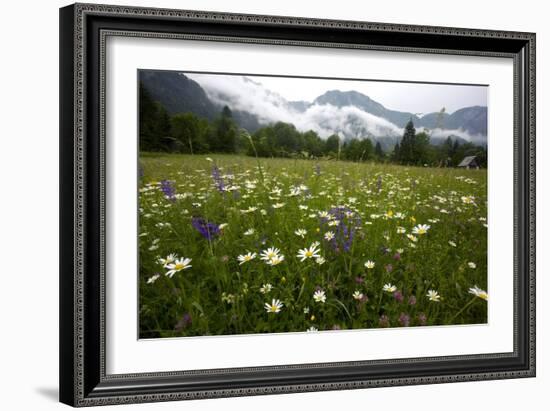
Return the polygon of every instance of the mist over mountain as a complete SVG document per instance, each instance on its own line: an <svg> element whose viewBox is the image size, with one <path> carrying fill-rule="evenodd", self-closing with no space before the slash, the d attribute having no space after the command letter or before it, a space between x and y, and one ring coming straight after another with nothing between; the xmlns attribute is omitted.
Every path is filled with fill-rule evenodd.
<svg viewBox="0 0 550 411"><path fill-rule="evenodd" d="M288 101L279 94L268 89L258 82L247 77L197 74L186 74L175 72L140 71L140 80L150 93L153 99L163 104L169 113L192 112L201 117L213 120L225 105L231 108L235 120L239 126L253 133L263 126L281 121L292 124L302 132L313 130L322 138L337 134L344 139L359 138L369 138L375 141L380 141L385 150L391 148L402 137L405 124L411 119L418 131L427 131L433 144L437 144L449 137L463 142L467 141L485 145L487 140L487 107L483 106L464 107L452 113L440 112L420 114L391 110L362 93L355 91L329 90L311 101Z"/></svg>

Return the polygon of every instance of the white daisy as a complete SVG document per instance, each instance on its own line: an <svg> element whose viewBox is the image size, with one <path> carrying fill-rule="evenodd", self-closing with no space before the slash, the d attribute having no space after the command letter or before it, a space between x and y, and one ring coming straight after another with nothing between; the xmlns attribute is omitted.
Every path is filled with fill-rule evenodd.
<svg viewBox="0 0 550 411"><path fill-rule="evenodd" d="M334 232L330 231L327 231L324 235L325 240L330 241L335 238L335 236Z"/></svg>
<svg viewBox="0 0 550 411"><path fill-rule="evenodd" d="M415 226L412 231L414 234L421 235L426 234L429 229L430 229L430 225L420 224L416 226Z"/></svg>
<svg viewBox="0 0 550 411"><path fill-rule="evenodd" d="M241 265L254 259L257 255L258 254L254 253L248 252L247 254L239 255L237 258L239 262L239 265Z"/></svg>
<svg viewBox="0 0 550 411"><path fill-rule="evenodd" d="M474 269L478 266L473 262L468 262L468 267L472 269Z"/></svg>
<svg viewBox="0 0 550 411"><path fill-rule="evenodd" d="M476 286L470 288L468 292L486 301L488 301L488 293L485 291Z"/></svg>
<svg viewBox="0 0 550 411"><path fill-rule="evenodd" d="M364 265L367 269L373 269L375 266L375 262L374 262L370 260L369 260L365 262Z"/></svg>
<svg viewBox="0 0 550 411"><path fill-rule="evenodd" d="M282 306L283 308L283 304L280 300L276 299L272 299L272 300L271 304L267 303L264 304L264 307L268 314L269 313L280 313Z"/></svg>
<svg viewBox="0 0 550 411"><path fill-rule="evenodd" d="M147 280L147 284L152 284L157 280L158 280L159 277L160 279L160 274L155 274Z"/></svg>
<svg viewBox="0 0 550 411"><path fill-rule="evenodd" d="M396 286L391 284L391 283L384 284L383 291L390 293L396 292L397 288Z"/></svg>
<svg viewBox="0 0 550 411"><path fill-rule="evenodd" d="M190 258L179 258L181 259L176 259L174 263L169 264L164 268L167 268L169 271L166 272L165 275L171 278L175 273L184 270L188 269L192 267L189 263L192 261Z"/></svg>
<svg viewBox="0 0 550 411"><path fill-rule="evenodd" d="M352 296L354 299L359 301L363 299L364 295L363 293L362 293L358 290L356 290L353 294Z"/></svg>
<svg viewBox="0 0 550 411"><path fill-rule="evenodd" d="M325 291L321 290L318 290L314 292L313 297L314 301L320 303L325 303L326 299L326 296Z"/></svg>
<svg viewBox="0 0 550 411"><path fill-rule="evenodd" d="M262 294L266 294L269 293L272 289L272 285L269 283L265 283L267 284L263 284L262 287L261 286L259 290Z"/></svg>
<svg viewBox="0 0 550 411"><path fill-rule="evenodd" d="M307 233L308 232L304 229L296 229L294 233L298 236L302 238L304 238Z"/></svg>
<svg viewBox="0 0 550 411"><path fill-rule="evenodd" d="M318 265L323 265L326 261L326 259L324 257L320 256L321 257L317 257L315 261Z"/></svg>
<svg viewBox="0 0 550 411"><path fill-rule="evenodd" d="M299 260L302 262L310 258L316 258L320 257L319 253L320 251L317 247L319 246L315 244L312 244L309 248L301 249L298 252L297 257L301 259Z"/></svg>
<svg viewBox="0 0 550 411"><path fill-rule="evenodd" d="M168 266L166 265L173 263L176 259L177 258L176 254L172 253L173 254L169 254L166 258L159 258L159 263L165 268Z"/></svg>
<svg viewBox="0 0 550 411"><path fill-rule="evenodd" d="M437 302L441 301L440 300L440 296L438 292L434 290L428 290L427 294L426 295L430 301Z"/></svg>
<svg viewBox="0 0 550 411"><path fill-rule="evenodd" d="M310 332L317 332L318 330L319 329L314 326L312 326L310 327L305 331Z"/></svg>
<svg viewBox="0 0 550 411"><path fill-rule="evenodd" d="M283 262L284 260L284 255L277 255L267 261L266 262L267 265L275 266Z"/></svg>
<svg viewBox="0 0 550 411"><path fill-rule="evenodd" d="M255 233L255 229L253 228L251 228L247 230L243 233L245 236L249 236L254 234Z"/></svg>
<svg viewBox="0 0 550 411"><path fill-rule="evenodd" d="M268 261L275 257L277 257L279 255L280 251L279 249L274 247L271 247L266 250L263 250L260 254L260 259L264 261Z"/></svg>

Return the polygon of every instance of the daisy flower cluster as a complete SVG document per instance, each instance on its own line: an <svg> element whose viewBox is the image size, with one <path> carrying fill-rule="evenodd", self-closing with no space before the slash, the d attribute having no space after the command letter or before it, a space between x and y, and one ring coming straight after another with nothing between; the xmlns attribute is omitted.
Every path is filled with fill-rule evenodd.
<svg viewBox="0 0 550 411"><path fill-rule="evenodd" d="M139 215L140 335L146 338L279 332L320 332L362 328L402 327L483 323L487 321L487 176L485 170L411 167L340 161L250 157L233 155L175 155L146 153L139 159L143 172L139 184Z"/></svg>

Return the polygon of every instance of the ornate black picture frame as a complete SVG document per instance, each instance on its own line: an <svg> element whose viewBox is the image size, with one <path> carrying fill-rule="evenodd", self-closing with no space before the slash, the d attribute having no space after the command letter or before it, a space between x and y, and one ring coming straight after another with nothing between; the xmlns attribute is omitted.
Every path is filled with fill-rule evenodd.
<svg viewBox="0 0 550 411"><path fill-rule="evenodd" d="M60 214L60 401L75 406L84 406L267 394L528 377L535 377L535 34L531 33L298 18L84 4L76 4L60 9ZM105 41L108 36L130 36L173 39L184 38L208 39L227 42L324 47L509 58L514 62L514 211L514 238L514 351L509 353L501 353L392 360L380 360L206 370L110 375L105 372L105 232L108 228L105 215L105 70Z"/></svg>

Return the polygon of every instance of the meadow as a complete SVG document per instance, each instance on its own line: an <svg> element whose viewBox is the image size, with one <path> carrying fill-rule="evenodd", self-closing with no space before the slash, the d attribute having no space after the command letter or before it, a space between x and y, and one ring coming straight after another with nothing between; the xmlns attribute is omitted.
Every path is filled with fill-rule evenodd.
<svg viewBox="0 0 550 411"><path fill-rule="evenodd" d="M139 193L139 284L140 305L139 324L141 338L310 331L487 323L487 171L449 168L410 167L377 163L358 163L330 160L261 159L236 155L194 155L141 153Z"/></svg>

